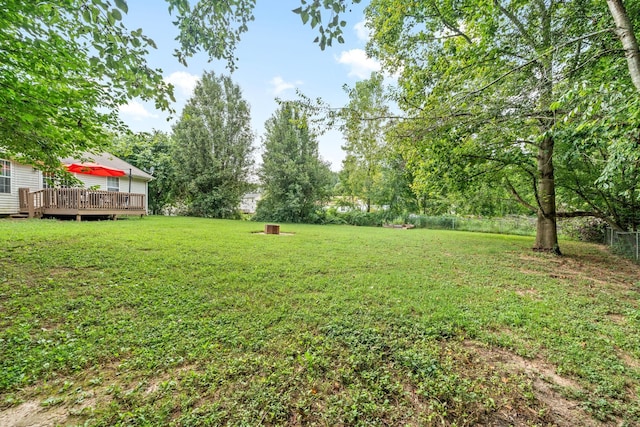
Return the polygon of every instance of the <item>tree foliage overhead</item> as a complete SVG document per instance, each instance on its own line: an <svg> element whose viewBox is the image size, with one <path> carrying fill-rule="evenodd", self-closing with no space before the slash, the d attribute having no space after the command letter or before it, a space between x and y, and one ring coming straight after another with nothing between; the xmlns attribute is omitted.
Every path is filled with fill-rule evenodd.
<svg viewBox="0 0 640 427"><path fill-rule="evenodd" d="M194 2L186 0L167 0L170 5L170 11L177 11L176 23L181 31L178 39L181 45L181 50L175 52L179 59L184 62L186 58L200 51L206 52L210 58L222 59L226 61L229 68L233 70L237 59L234 55L235 49L240 40L241 35L249 29L250 22L254 20L253 11L257 0L228 0L224 1L208 0L201 0ZM292 11L301 17L302 23L310 26L318 31L318 36L314 41L323 50L335 40L340 43L344 43L343 30L348 23L341 17L347 10L350 3L360 3L360 0L347 1L343 0L300 0L301 5Z"/></svg>
<svg viewBox="0 0 640 427"><path fill-rule="evenodd" d="M233 83L229 76L217 76L212 72L206 72L198 83L179 120L173 129L175 142L176 182L180 191L178 195L183 197L192 215L222 218L236 217L241 198L250 187L249 181L253 160L252 156L254 135L251 128L249 104L243 98L239 86Z"/></svg>
<svg viewBox="0 0 640 427"><path fill-rule="evenodd" d="M94 150L109 141L111 131L125 130L118 116L118 107L137 97L146 100L153 100L158 108L167 109L173 96L171 87L163 81L161 70L148 68L145 57L150 48L155 48L153 41L145 36L140 29L130 31L119 21L128 9L125 1L94 0L90 2L79 0L67 0L56 2L38 2L23 0L7 0L0 10L0 155L36 165L59 166L59 158L72 156L90 150Z"/></svg>
<svg viewBox="0 0 640 427"><path fill-rule="evenodd" d="M259 172L262 187L263 197L258 204L255 220L302 223L312 223L317 221L317 213L328 193L332 182L332 175L328 165L319 158L317 138L310 129L307 115L304 108L296 103L284 102L265 125L266 129L264 144L263 162Z"/></svg>
<svg viewBox="0 0 640 427"><path fill-rule="evenodd" d="M146 59L149 50L156 48L155 43L143 34L143 29L129 30L121 22L122 16L128 12L127 0L80 0L44 1L8 0L3 3L0 13L0 155L41 167L59 168L58 158L72 157L88 151L100 151L109 143L112 132L127 132L126 126L118 117L118 108L135 98L155 102L156 108L170 110L173 99L172 86L163 81L162 70L149 68ZM184 65L190 56L202 51L212 59L223 59L231 70L235 68L234 50L253 17L256 0L201 1L167 0L168 13L175 15L175 23L180 31L178 38L181 47L173 53ZM336 18L347 6L341 1L323 1L313 0L297 10L304 20L320 31L318 42L322 47L341 35L345 22ZM328 17L320 11L331 11Z"/></svg>
<svg viewBox="0 0 640 427"><path fill-rule="evenodd" d="M224 1L200 0L194 3L187 0L167 0L169 4L169 12L176 12L176 24L180 30L178 38L181 48L175 51L175 55L185 66L187 58L201 51L205 52L211 58L226 60L228 66L231 70L235 69L235 57L234 52L242 34L248 30L248 24L254 20L253 11L257 0L228 0Z"/></svg>

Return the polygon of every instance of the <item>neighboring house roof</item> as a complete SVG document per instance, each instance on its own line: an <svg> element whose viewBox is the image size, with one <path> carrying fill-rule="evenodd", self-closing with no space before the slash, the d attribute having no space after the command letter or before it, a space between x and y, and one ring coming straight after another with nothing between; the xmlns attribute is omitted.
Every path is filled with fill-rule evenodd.
<svg viewBox="0 0 640 427"><path fill-rule="evenodd" d="M113 168L124 170L128 176L130 169L132 177L137 177L149 181L155 178L154 177L129 163L107 152L104 153L96 154L87 153L80 159L67 158L60 161L64 164L79 163L87 162L88 161Z"/></svg>

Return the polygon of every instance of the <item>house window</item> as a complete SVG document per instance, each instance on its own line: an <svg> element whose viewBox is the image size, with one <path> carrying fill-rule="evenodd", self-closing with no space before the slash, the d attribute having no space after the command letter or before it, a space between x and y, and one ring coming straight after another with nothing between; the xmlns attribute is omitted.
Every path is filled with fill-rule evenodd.
<svg viewBox="0 0 640 427"><path fill-rule="evenodd" d="M54 173L46 172L42 172L42 189L57 188L70 188L74 187L74 183L70 180L65 177L58 176Z"/></svg>
<svg viewBox="0 0 640 427"><path fill-rule="evenodd" d="M107 177L107 190L109 191L118 192L119 190L119 178L117 177Z"/></svg>
<svg viewBox="0 0 640 427"><path fill-rule="evenodd" d="M11 165L9 161L5 160L0 160L0 193L11 193Z"/></svg>
<svg viewBox="0 0 640 427"><path fill-rule="evenodd" d="M55 188L57 180L54 174L43 172L42 175L43 180L42 184L42 188L45 189L51 188Z"/></svg>

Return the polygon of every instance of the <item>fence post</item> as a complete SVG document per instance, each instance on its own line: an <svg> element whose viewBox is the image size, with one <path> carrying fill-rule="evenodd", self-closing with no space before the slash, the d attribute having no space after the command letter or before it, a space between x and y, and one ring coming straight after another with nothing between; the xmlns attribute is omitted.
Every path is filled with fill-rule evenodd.
<svg viewBox="0 0 640 427"><path fill-rule="evenodd" d="M636 252L636 260L640 260L640 253L639 248L640 238L640 232L638 231L636 231Z"/></svg>

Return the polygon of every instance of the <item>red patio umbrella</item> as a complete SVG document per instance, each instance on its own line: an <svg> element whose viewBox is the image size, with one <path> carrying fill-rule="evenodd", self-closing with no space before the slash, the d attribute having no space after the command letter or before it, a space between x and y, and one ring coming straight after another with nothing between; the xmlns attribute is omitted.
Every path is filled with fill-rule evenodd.
<svg viewBox="0 0 640 427"><path fill-rule="evenodd" d="M75 173L111 177L116 177L123 176L127 173L123 170L117 169L94 163L74 163L66 165L65 164L67 171Z"/></svg>

